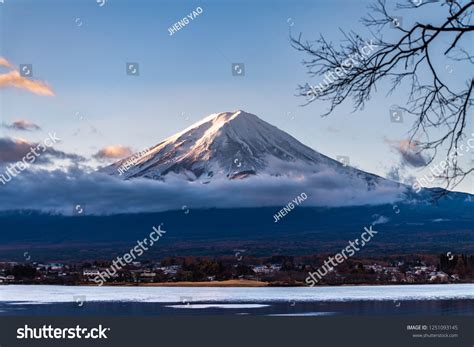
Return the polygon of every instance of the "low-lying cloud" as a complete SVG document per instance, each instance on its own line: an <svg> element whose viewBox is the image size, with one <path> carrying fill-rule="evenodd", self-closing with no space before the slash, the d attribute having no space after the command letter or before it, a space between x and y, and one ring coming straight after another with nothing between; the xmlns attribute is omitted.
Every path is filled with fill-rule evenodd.
<svg viewBox="0 0 474 347"><path fill-rule="evenodd" d="M32 170L23 173L7 184L0 187L0 211L25 209L66 214L71 214L72 206L79 203L86 205L88 214L104 215L122 213L155 212L170 210L181 210L184 205L190 209L284 206L298 194L305 193L308 197L304 206L326 206L331 207L365 205L374 205L394 202L401 199L405 188L394 183L384 182L375 188L368 189L366 182L362 179L348 177L331 170L320 172L298 180L281 177L256 176L240 180L217 179L207 184L187 181L171 177L164 182L147 179L124 180L99 172L85 173L74 168L67 171L59 171Z"/></svg>
<svg viewBox="0 0 474 347"><path fill-rule="evenodd" d="M22 139L13 139L6 137L0 139L0 165L21 161L31 150L31 148L34 148L39 144ZM55 159L68 159L76 162L85 160L85 158L79 155L65 152L57 150L51 147L49 147L37 158L36 163L41 164L50 164Z"/></svg>

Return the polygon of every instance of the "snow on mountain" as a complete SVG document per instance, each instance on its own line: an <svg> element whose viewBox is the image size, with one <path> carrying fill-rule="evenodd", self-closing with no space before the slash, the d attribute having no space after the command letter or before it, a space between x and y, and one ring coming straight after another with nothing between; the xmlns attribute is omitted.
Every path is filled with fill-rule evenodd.
<svg viewBox="0 0 474 347"><path fill-rule="evenodd" d="M365 180L369 189L383 181L390 182L377 176L344 165L306 146L285 132L259 118L255 115L239 110L235 112L224 112L211 115L144 151L119 161L103 169L101 171L127 179L143 177L163 181L168 175L181 177L191 181L200 181L206 184L217 178L240 179L255 175L264 175L288 177L298 179L313 174L330 171L355 179Z"/></svg>

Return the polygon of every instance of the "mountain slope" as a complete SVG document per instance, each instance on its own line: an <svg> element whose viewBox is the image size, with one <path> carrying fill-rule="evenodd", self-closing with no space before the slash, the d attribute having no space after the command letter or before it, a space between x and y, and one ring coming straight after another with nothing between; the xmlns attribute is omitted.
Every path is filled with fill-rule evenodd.
<svg viewBox="0 0 474 347"><path fill-rule="evenodd" d="M375 224L373 228L379 232L374 240L364 250L365 255L429 253L474 253L474 242L472 205L462 201L444 200L437 205L419 204L399 204L400 214L395 213L392 205L363 206L334 208L299 206L278 223L274 223L273 215L279 209L274 207L234 209L194 209L187 214L180 210L156 213L122 214L95 216L84 215L72 217L29 212L0 213L0 221L2 228L0 235L0 261L24 260L22 249L27 245L28 252L35 255L35 261L79 260L102 259L106 257L115 257L118 251L125 249L143 237L144 232L151 230L150 226L162 223L168 232L158 245L149 249L146 254L151 257L178 256L192 255L196 256L235 255L235 248L243 248L247 250L246 254L271 256L277 254L295 255L337 251L346 246L348 240L359 238L364 226L368 226L379 216L386 216L388 220L385 224Z"/></svg>
<svg viewBox="0 0 474 347"><path fill-rule="evenodd" d="M354 178L358 177L364 179L370 187L383 179L379 177L344 165L306 146L285 132L253 115L240 110L235 112L225 112L211 115L141 153L130 156L103 169L107 173L129 179L141 177L162 180L169 175L182 177L192 181L197 180L207 183L216 178L239 179L254 175L283 176L297 178L308 174L331 170Z"/></svg>

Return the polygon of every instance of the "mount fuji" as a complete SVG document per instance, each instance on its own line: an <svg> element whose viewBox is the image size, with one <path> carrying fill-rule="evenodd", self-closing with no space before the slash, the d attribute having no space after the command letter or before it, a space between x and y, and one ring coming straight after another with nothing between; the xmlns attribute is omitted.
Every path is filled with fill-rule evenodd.
<svg viewBox="0 0 474 347"><path fill-rule="evenodd" d="M150 250L147 256L205 255L233 255L238 247L258 255L292 254L299 255L336 251L346 246L348 240L358 238L364 226L372 225L381 230L366 252L373 254L398 254L462 252L468 253L474 251L472 201L470 193L449 192L442 200L432 201L433 189L424 189L417 194L407 186L345 165L311 149L283 131L244 111L213 114L148 149L103 168L100 172L81 176L74 181L68 176L59 181L56 173L47 183L27 185L29 191L36 188L40 197L44 199L44 186L51 186L47 201L40 200L44 209L45 203L67 205L71 198L84 203L86 213L70 215L27 210L23 207L32 200L17 196L23 192L12 185L8 202L19 200L23 209L1 213L0 254L14 258L23 245L35 245L35 254L41 253L46 260L54 254L54 260L76 258L90 259L112 254L143 237L143 233L158 222L173 230L160 242L160 246ZM274 216L304 191L308 198L276 223Z"/></svg>
<svg viewBox="0 0 474 347"><path fill-rule="evenodd" d="M165 180L169 176L184 178L189 181L198 181L209 184L214 179L222 178L231 180L244 179L251 176L262 176L287 177L297 179L313 174L330 171L337 175L343 175L349 180L364 180L369 190L379 185L388 184L394 186L398 184L369 173L347 166L320 153L306 146L290 135L252 114L239 110L234 112L227 112L212 114L189 127L140 153L132 155L102 169L103 172L126 179L143 178Z"/></svg>

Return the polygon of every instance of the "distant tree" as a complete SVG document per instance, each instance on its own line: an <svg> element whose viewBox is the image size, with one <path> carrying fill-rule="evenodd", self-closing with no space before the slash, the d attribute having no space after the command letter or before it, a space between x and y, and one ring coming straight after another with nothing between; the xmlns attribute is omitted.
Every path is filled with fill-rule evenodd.
<svg viewBox="0 0 474 347"><path fill-rule="evenodd" d="M236 267L236 274L237 276L241 276L254 275L255 274L253 270L249 266L241 264L238 264Z"/></svg>
<svg viewBox="0 0 474 347"><path fill-rule="evenodd" d="M472 255L468 257L466 255L466 259L467 267L468 274L471 278L474 277L474 255Z"/></svg>
<svg viewBox="0 0 474 347"><path fill-rule="evenodd" d="M15 279L31 279L35 277L37 271L35 267L32 266L27 264L28 265L15 265L11 270L7 271L7 275L11 275L15 276Z"/></svg>
<svg viewBox="0 0 474 347"><path fill-rule="evenodd" d="M461 257L458 257L458 255L453 255L441 254L440 257L439 270L448 273L452 273L454 270L458 261L462 261Z"/></svg>
<svg viewBox="0 0 474 347"><path fill-rule="evenodd" d="M294 270L295 268L294 262L294 258L290 256L288 257L284 257L282 260L281 267L281 271L287 271Z"/></svg>
<svg viewBox="0 0 474 347"><path fill-rule="evenodd" d="M187 271L179 270L176 275L176 280L179 281L193 281L195 277L194 278L194 273L191 271Z"/></svg>
<svg viewBox="0 0 474 347"><path fill-rule="evenodd" d="M164 257L160 262L161 266L169 266L178 264L178 262L175 257Z"/></svg>
<svg viewBox="0 0 474 347"><path fill-rule="evenodd" d="M463 258L461 257L459 257L457 261L456 265L453 271L455 274L459 275L460 278L465 278L465 277L467 273L466 265Z"/></svg>

